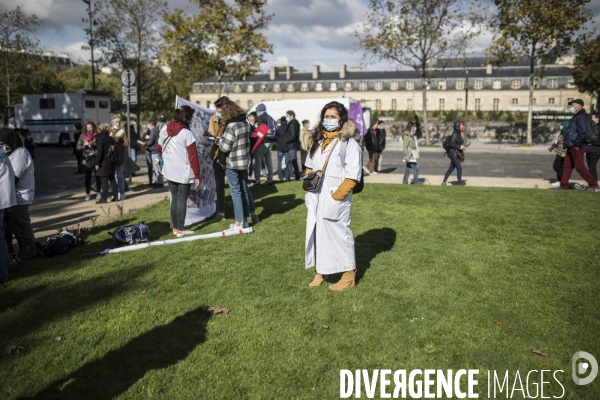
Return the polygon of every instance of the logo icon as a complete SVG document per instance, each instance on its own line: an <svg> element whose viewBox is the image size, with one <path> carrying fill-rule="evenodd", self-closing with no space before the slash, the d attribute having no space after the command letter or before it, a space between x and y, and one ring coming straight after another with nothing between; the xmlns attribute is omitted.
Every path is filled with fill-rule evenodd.
<svg viewBox="0 0 600 400"><path fill-rule="evenodd" d="M580 351L575 353L572 359L572 377L575 384L580 385L586 385L592 382L596 377L598 373L598 364L596 359L592 355L584 351ZM590 371L588 376L584 378L580 378L580 376L585 374L588 370ZM585 359L586 361L582 361L578 362L579 359Z"/></svg>

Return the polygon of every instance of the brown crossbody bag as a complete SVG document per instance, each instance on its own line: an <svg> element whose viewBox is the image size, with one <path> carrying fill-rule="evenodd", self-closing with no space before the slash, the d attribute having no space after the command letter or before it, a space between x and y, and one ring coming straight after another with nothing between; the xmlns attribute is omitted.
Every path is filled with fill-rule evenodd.
<svg viewBox="0 0 600 400"><path fill-rule="evenodd" d="M302 185L303 189L308 192L319 192L323 182L323 177L328 164L330 158L340 138L338 138L331 149L326 161L321 170L311 172L304 177Z"/></svg>

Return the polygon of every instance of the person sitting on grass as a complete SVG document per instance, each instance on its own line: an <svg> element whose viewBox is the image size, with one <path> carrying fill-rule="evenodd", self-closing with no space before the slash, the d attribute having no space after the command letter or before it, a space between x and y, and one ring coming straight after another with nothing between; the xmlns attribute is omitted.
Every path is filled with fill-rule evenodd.
<svg viewBox="0 0 600 400"><path fill-rule="evenodd" d="M338 291L355 286L356 265L353 233L350 227L352 196L352 190L360 180L362 165L362 151L360 145L353 138L356 128L354 122L348 118L348 112L344 105L334 101L325 105L320 114L320 119L314 130L312 141L306 161L306 173L309 174L313 171L323 171L322 184L317 192L306 192L305 197L307 211L305 253L305 269L316 267L315 279L308 286L313 287L320 286L329 274L344 273L339 282L329 287L330 290ZM346 146L345 160L342 161L341 149Z"/></svg>

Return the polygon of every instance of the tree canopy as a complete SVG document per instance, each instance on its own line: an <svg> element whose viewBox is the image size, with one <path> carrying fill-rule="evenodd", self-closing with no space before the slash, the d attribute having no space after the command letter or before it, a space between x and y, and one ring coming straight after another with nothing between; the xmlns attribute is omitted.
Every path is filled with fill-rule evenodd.
<svg viewBox="0 0 600 400"><path fill-rule="evenodd" d="M600 99L600 34L595 39L587 40L581 44L579 54L576 56L573 71L572 71L575 83L581 92L589 94L596 98L596 112L598 112L598 106Z"/></svg>

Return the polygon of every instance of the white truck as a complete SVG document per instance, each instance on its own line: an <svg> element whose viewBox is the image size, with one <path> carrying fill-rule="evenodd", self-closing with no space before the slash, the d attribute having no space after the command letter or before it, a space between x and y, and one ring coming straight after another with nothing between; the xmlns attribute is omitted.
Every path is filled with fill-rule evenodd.
<svg viewBox="0 0 600 400"><path fill-rule="evenodd" d="M68 146L73 139L74 123L80 122L84 129L86 123L90 121L97 124L103 122L110 123L111 113L110 92L86 91L79 93L64 93L23 95L23 104L9 105L4 107L3 123L4 127L20 130L28 130L35 142L45 144L59 144Z"/></svg>

